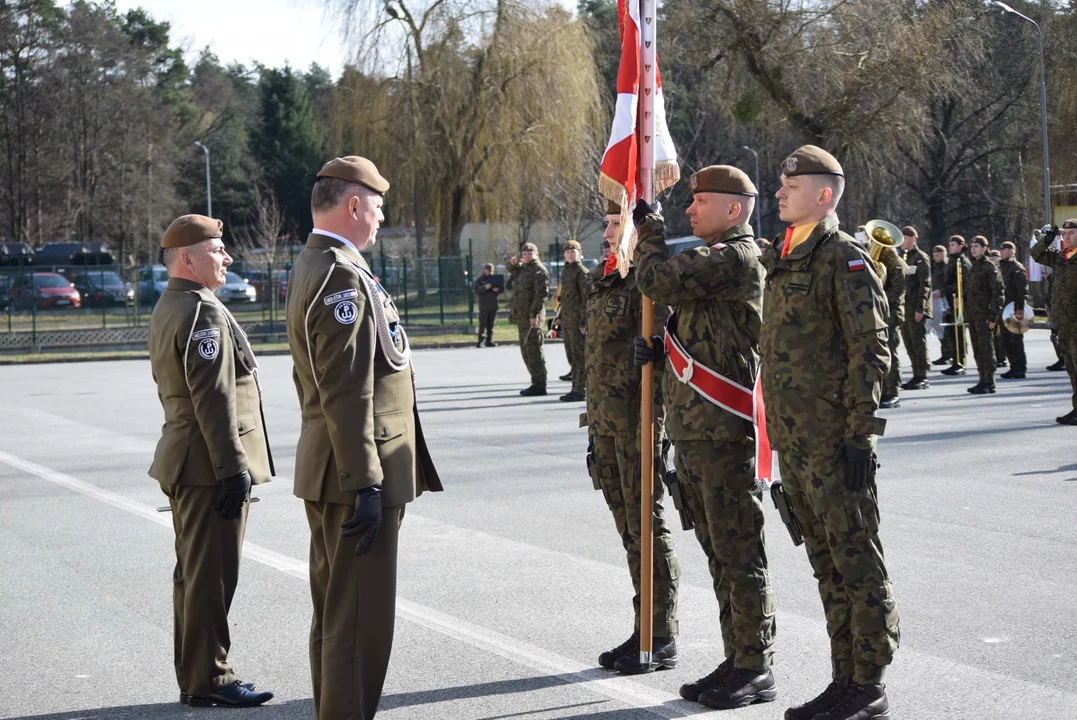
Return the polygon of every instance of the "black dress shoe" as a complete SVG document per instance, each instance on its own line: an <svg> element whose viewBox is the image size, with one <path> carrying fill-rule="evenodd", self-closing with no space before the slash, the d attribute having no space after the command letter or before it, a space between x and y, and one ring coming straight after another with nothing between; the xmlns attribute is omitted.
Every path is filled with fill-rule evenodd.
<svg viewBox="0 0 1077 720"><path fill-rule="evenodd" d="M573 380L573 376L572 372L570 372L566 374L559 377L560 381L571 381Z"/></svg>
<svg viewBox="0 0 1077 720"><path fill-rule="evenodd" d="M890 720L888 700L883 685L864 685L850 684L841 701L827 711L817 714L813 720Z"/></svg>
<svg viewBox="0 0 1077 720"><path fill-rule="evenodd" d="M189 705L189 693L182 691L180 693L180 704L185 705ZM241 683L242 687L250 691L256 690L256 684L248 682L246 683Z"/></svg>
<svg viewBox="0 0 1077 720"><path fill-rule="evenodd" d="M850 681L846 679L833 680L821 694L804 704L787 709L784 715L784 720L813 720L818 714L829 710L838 704L844 697L850 685Z"/></svg>
<svg viewBox="0 0 1077 720"><path fill-rule="evenodd" d="M1007 372L1002 374L1000 377L1003 379L1026 379L1026 373L1022 371L1012 369Z"/></svg>
<svg viewBox="0 0 1077 720"><path fill-rule="evenodd" d="M771 702L777 698L777 694L774 677L771 670L762 671L747 669L734 669L720 686L700 694L699 702L705 706L717 709L734 709L748 706L756 703Z"/></svg>
<svg viewBox="0 0 1077 720"><path fill-rule="evenodd" d="M927 378L919 377L914 377L900 387L905 390L924 390L930 388L930 383Z"/></svg>
<svg viewBox="0 0 1077 720"><path fill-rule="evenodd" d="M561 396L560 396L559 400L563 402L574 402L585 401L586 397L584 394L573 391Z"/></svg>
<svg viewBox="0 0 1077 720"><path fill-rule="evenodd" d="M952 363L952 359L950 358L941 357L933 361L932 364L937 366L942 365L946 365Z"/></svg>
<svg viewBox="0 0 1077 720"><path fill-rule="evenodd" d="M1047 366L1046 370L1051 371L1063 371L1066 369L1064 360L1060 359L1057 362L1049 366Z"/></svg>
<svg viewBox="0 0 1077 720"><path fill-rule="evenodd" d="M888 396L881 399L879 404L879 408L883 409L896 408L900 407L900 399L896 396Z"/></svg>
<svg viewBox="0 0 1077 720"><path fill-rule="evenodd" d="M697 702L702 693L717 687L723 682L734 669L732 658L728 658L709 674L693 682L682 685L679 690L680 696L688 701Z"/></svg>
<svg viewBox="0 0 1077 720"><path fill-rule="evenodd" d="M548 393L545 387L539 387L532 385L525 389L520 391L520 395L525 397L540 396L544 396Z"/></svg>
<svg viewBox="0 0 1077 720"><path fill-rule="evenodd" d="M638 650L634 655L625 655L616 661L614 669L621 674L630 675L647 674L655 671L675 668L677 664L677 650L675 638L665 638L655 637L652 646L651 661L645 665L641 663Z"/></svg>
<svg viewBox="0 0 1077 720"><path fill-rule="evenodd" d="M189 695L188 705L192 707L209 707L213 706L228 707L251 707L261 705L274 697L272 692L256 692L249 690L240 682L236 682L220 689L215 693L207 696Z"/></svg>
<svg viewBox="0 0 1077 720"><path fill-rule="evenodd" d="M966 374L965 367L955 364L950 367L941 371L941 374L951 376L962 376Z"/></svg>
<svg viewBox="0 0 1077 720"><path fill-rule="evenodd" d="M632 655L638 656L640 643L638 632L633 632L633 634L624 642L612 649L604 652L599 657L599 663L601 667L612 670L618 660L624 657Z"/></svg>

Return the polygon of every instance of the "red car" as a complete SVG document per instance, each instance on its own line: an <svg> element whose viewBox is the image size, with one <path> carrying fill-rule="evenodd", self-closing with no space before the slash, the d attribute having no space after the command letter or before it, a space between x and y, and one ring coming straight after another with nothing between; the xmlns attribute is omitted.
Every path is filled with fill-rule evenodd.
<svg viewBox="0 0 1077 720"><path fill-rule="evenodd" d="M67 308L79 308L81 304L81 296L70 281L59 273L43 272L35 273L19 276L11 292L11 301L16 308L30 309L35 302L38 309Z"/></svg>

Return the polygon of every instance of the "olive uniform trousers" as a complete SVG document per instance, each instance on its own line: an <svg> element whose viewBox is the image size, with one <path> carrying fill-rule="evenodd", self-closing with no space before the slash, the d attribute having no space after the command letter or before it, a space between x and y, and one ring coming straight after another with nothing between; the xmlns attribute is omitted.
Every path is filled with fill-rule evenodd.
<svg viewBox="0 0 1077 720"><path fill-rule="evenodd" d="M169 500L175 537L176 564L173 579L174 629L174 661L179 691L195 695L210 695L235 682L237 678L228 661L230 645L228 614L236 589L249 502L245 504L239 518L232 520L220 519L215 507L219 494L219 485L208 486L169 485L161 483L161 488Z"/></svg>
<svg viewBox="0 0 1077 720"><path fill-rule="evenodd" d="M980 383L991 385L995 385L996 358L995 353L995 332L988 325L989 320L985 318L970 318L969 325L972 346Z"/></svg>
<svg viewBox="0 0 1077 720"><path fill-rule="evenodd" d="M368 720L374 717L379 703L393 643L395 615L398 537L405 506L383 507L380 531L370 551L361 557L355 554L356 538L342 538L341 525L353 516L355 506L335 503L304 501L311 534L310 561L311 592L314 610L310 639L310 659L313 683L315 720Z"/></svg>
<svg viewBox="0 0 1077 720"><path fill-rule="evenodd" d="M927 334L926 317L919 322L915 321L915 313L909 313L902 326L902 336L905 347L911 361L913 376L919 378L928 378L930 363L927 341Z"/></svg>

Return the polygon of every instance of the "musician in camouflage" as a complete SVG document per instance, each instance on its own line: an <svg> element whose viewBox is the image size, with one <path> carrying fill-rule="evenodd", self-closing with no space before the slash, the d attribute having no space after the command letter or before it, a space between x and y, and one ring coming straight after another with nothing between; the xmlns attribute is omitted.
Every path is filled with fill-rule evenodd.
<svg viewBox="0 0 1077 720"><path fill-rule="evenodd" d="M889 311L881 283L869 266L870 258L855 240L840 230L835 212L845 185L841 166L832 155L814 146L804 146L784 160L778 197L780 218L790 226L762 258L767 270L761 337L763 386L769 439L779 454L781 478L803 532L808 556L817 579L831 641L833 682L816 698L786 711L785 720L841 720L887 717L888 702L882 681L899 643L898 614L878 532L879 522L874 449L886 423L876 415L881 383L890 365L887 335Z"/></svg>
<svg viewBox="0 0 1077 720"><path fill-rule="evenodd" d="M929 257L917 246L918 232L913 226L907 226L902 229L902 245L903 259L906 265L905 290L905 318L902 328L902 335L906 350L910 357L913 374L912 378L901 387L906 390L919 390L928 388L929 357L927 343L927 322L932 316L932 287L931 264Z"/></svg>
<svg viewBox="0 0 1077 720"><path fill-rule="evenodd" d="M888 346L891 358L890 370L884 380L879 408L895 408L900 406L899 397L901 381L901 368L897 353L901 338L901 328L905 319L905 263L899 256L895 248L888 247L883 249L878 259L886 270L883 286L890 312L888 320Z"/></svg>
<svg viewBox="0 0 1077 720"><path fill-rule="evenodd" d="M947 322L953 322L952 329L953 364L948 368L941 371L944 375L961 376L966 374L965 366L968 362L968 353L966 340L968 313L962 306L963 316L958 315L959 303L958 299L959 277L962 288L962 299L964 295L963 289L969 278L970 264L965 252L967 243L962 235L952 235L949 240L948 259L944 279L944 293L951 307L950 318Z"/></svg>
<svg viewBox="0 0 1077 720"><path fill-rule="evenodd" d="M963 283L965 317L970 333L979 379L977 384L968 389L969 393L980 395L996 393L995 380L996 363L995 346L995 328L1003 307L1003 288L999 269L992 263L987 255L988 241L986 237L979 235L972 238L969 244L972 257L970 273Z"/></svg>
<svg viewBox="0 0 1077 720"><path fill-rule="evenodd" d="M559 287L560 303L559 321L572 378L572 388L570 392L560 397L560 401L569 402L585 400L586 373L585 366L586 301L590 288L590 279L586 268L582 262L582 251L579 242L575 240L569 240L566 244L564 252L564 263Z"/></svg>
<svg viewBox="0 0 1077 720"><path fill-rule="evenodd" d="M590 274L585 313L590 342L585 345L587 404L586 418L591 448L588 467L597 489L601 489L626 552L633 587L634 631L624 643L600 655L599 662L603 667L631 673L674 667L677 661L675 637L678 633L677 600L680 566L663 504L664 485L657 471L654 486L653 650L656 666L644 668L639 663L640 639L641 515L642 490L639 464L641 372L632 362L632 339L640 327L642 297L636 286L636 268L630 268L627 277L622 278L614 265L602 264ZM660 458L663 433L661 374L656 368L654 401L655 417L656 458ZM619 205L609 203L604 241L616 243L621 238L621 218ZM669 311L661 306L655 308L658 321L664 320Z"/></svg>
<svg viewBox="0 0 1077 720"><path fill-rule="evenodd" d="M716 404L684 382L667 365L663 382L668 436L673 441L679 482L696 517L695 532L708 561L719 608L724 648L724 661L710 675L681 688L682 697L725 710L774 699L776 692L771 663L775 633L774 601L764 544L764 518L760 491L755 482L755 437L753 424ZM750 221L758 192L746 174L732 166L711 166L690 177L694 203L687 210L694 232L705 244L671 256L666 245L663 219L642 202L634 214L640 232L638 282L641 291L656 302L677 307L667 326L693 361L744 387L753 388L759 367L759 338L763 272Z"/></svg>
<svg viewBox="0 0 1077 720"><path fill-rule="evenodd" d="M545 302L549 293L549 273L538 257L538 248L532 243L525 243L521 249L520 258L514 257L507 262L507 268L511 275L512 295L510 310L510 322L517 324L520 350L531 379L531 385L519 393L524 396L546 396L547 373L543 348L545 333Z"/></svg>
<svg viewBox="0 0 1077 720"><path fill-rule="evenodd" d="M1025 268L1016 258L1016 245L1010 241L1005 241L1000 248L1000 260L998 266L1001 274L1004 290L1004 305L1013 303L1017 320L1024 319L1024 306L1028 296L1029 285L1028 274ZM1011 366L1009 371L999 376L1005 379L1024 379L1027 371L1027 359L1024 344L1024 335L1010 332L1003 323L999 323L1003 347Z"/></svg>

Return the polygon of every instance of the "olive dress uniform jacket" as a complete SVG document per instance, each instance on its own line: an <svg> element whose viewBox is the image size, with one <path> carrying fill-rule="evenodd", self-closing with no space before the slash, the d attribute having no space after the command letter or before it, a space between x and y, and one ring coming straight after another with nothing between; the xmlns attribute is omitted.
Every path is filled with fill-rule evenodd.
<svg viewBox="0 0 1077 720"><path fill-rule="evenodd" d="M290 274L287 311L289 345L294 365L293 375L302 414L302 425L297 449L294 494L307 501L353 504L358 490L382 483L382 506L391 507L411 502L424 490L442 490L441 483L426 446L416 405L411 365L395 372L381 348L375 314L364 288L362 275L372 278L367 263L357 251L328 236L311 233ZM389 296L378 285L379 301L390 326L399 328L399 315Z"/></svg>
<svg viewBox="0 0 1077 720"><path fill-rule="evenodd" d="M248 470L253 484L268 482L274 473L257 381L245 364L224 311L211 290L195 282L172 277L152 313L149 329L149 345L152 373L166 418L148 475L165 485L213 486L222 480Z"/></svg>

